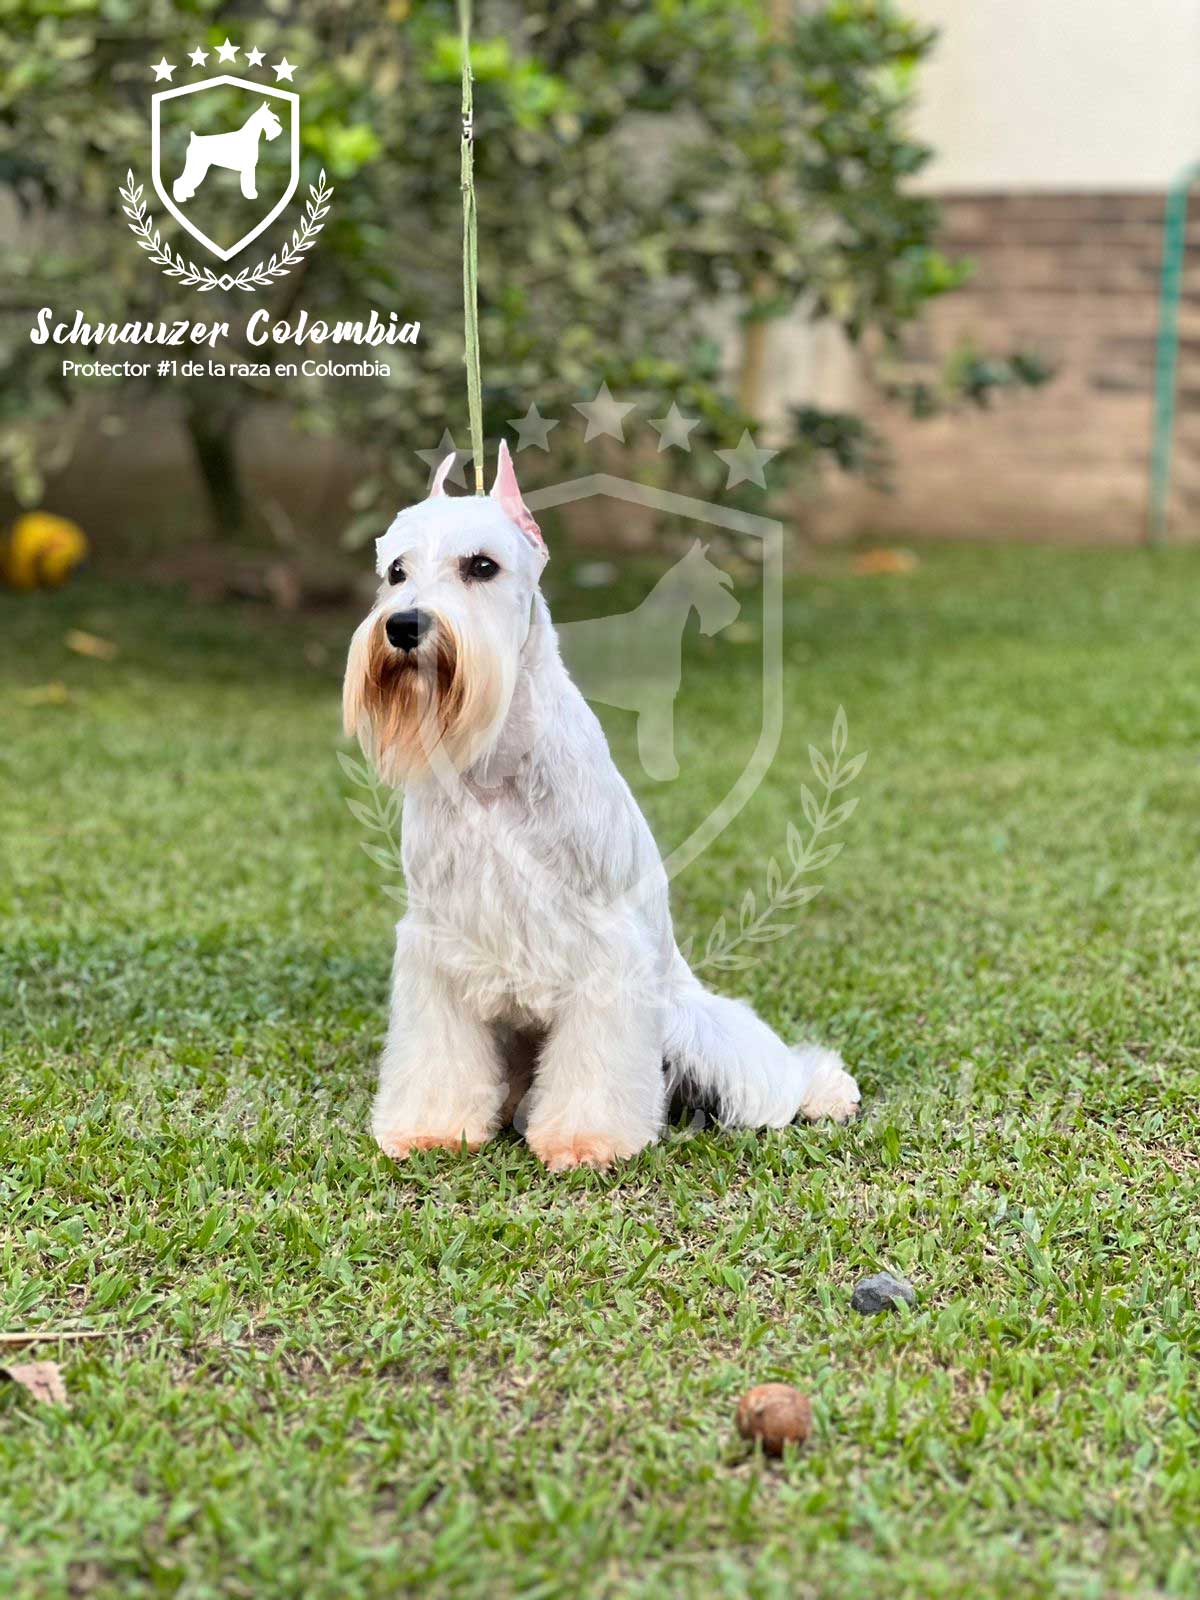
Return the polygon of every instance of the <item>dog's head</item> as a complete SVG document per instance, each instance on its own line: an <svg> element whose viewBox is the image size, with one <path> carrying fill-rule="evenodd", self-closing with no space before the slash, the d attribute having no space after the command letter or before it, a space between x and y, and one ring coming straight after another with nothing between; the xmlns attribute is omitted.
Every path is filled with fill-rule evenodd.
<svg viewBox="0 0 1200 1600"><path fill-rule="evenodd" d="M260 108L263 126L263 131L267 140L272 142L282 131L282 122L268 103L264 102Z"/></svg>
<svg viewBox="0 0 1200 1600"><path fill-rule="evenodd" d="M446 496L444 486L454 455L441 462L428 499L400 513L377 544L377 568L381 583L375 603L352 637L343 689L344 722L347 733L356 736L386 782L407 783L426 775L435 751L461 773L488 753L503 725L517 679L521 648L529 635L533 597L548 553L538 527L522 500L507 445L501 443L496 480L489 496Z"/></svg>

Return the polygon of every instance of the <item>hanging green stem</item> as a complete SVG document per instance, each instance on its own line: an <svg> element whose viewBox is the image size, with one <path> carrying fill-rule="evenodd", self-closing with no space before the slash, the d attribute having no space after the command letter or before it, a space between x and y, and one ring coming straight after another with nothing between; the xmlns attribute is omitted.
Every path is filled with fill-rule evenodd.
<svg viewBox="0 0 1200 1600"><path fill-rule="evenodd" d="M461 183L463 199L463 284L465 340L464 360L467 370L468 402L471 443L474 459L475 493L484 493L484 462L481 373L479 342L477 290L478 267L477 216L473 166L473 93L470 60L471 0L458 0L462 50L462 106Z"/></svg>

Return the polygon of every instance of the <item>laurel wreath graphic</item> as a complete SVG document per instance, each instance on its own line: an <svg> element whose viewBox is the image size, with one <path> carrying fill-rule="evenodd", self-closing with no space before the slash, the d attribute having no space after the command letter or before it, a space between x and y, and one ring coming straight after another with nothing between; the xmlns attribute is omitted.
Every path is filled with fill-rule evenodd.
<svg viewBox="0 0 1200 1600"><path fill-rule="evenodd" d="M346 805L357 821L380 840L362 840L361 847L371 860L385 871L403 873L402 860L396 830L400 815L401 797L400 792L384 785L368 762L356 760L343 752L338 752L338 760L344 773L354 785L369 796L366 803L347 797ZM405 883L381 883L381 892L402 906L407 906L408 897Z"/></svg>
<svg viewBox="0 0 1200 1600"><path fill-rule="evenodd" d="M126 185L119 190L128 224L140 245L165 274L201 291L239 289L248 292L267 287L284 276L302 260L305 252L311 249L323 227L333 192L322 168L317 184L309 186L309 200L300 226L293 230L291 242L269 258L233 274L218 274L209 267L195 265L163 240L143 199L144 185L136 184L132 170L127 170Z"/></svg>
<svg viewBox="0 0 1200 1600"><path fill-rule="evenodd" d="M680 952L696 974L709 970L730 972L747 969L753 962L752 949L775 941L794 931L792 926L777 920L781 914L798 909L821 893L822 884L800 881L832 863L844 848L844 841L820 842L847 822L859 804L856 797L834 804L834 797L858 777L867 759L867 751L847 757L848 725L844 708L839 707L833 722L830 757L809 744L809 760L821 791L820 800L807 785L801 785L800 796L808 834L790 822L786 833L790 871L786 877L776 857L769 857L766 874L766 897L761 909L754 891L747 890L736 917L721 916L711 929L701 959L693 962L694 936L681 943ZM402 858L396 832L402 802L399 793L383 784L369 764L339 752L337 758L347 778L369 797L366 803L346 796L349 812L376 838L361 841L361 847L374 863L389 873L403 874ZM405 907L408 895L403 881L380 884L383 894Z"/></svg>
<svg viewBox="0 0 1200 1600"><path fill-rule="evenodd" d="M843 825L858 807L857 797L833 805L834 796L858 777L867 759L867 751L847 758L848 726L844 708L839 707L833 723L830 760L812 744L808 748L810 763L823 794L819 801L807 785L801 785L801 804L809 831L807 837L791 822L787 830L787 851L791 870L787 878L774 855L769 858L766 875L766 899L761 911L753 890L746 890L736 920L724 915L713 925L700 960L693 962L694 937L684 942L680 951L696 973L709 970L738 971L752 965L753 955L745 946L761 946L785 936L793 929L775 920L781 913L794 910L816 898L823 885L800 881L809 874L829 865L845 848L842 840L818 847L823 838Z"/></svg>

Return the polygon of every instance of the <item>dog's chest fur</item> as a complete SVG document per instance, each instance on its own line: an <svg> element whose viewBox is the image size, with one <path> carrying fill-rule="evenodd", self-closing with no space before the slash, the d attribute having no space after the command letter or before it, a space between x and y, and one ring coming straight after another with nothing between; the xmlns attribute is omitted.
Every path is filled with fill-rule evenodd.
<svg viewBox="0 0 1200 1600"><path fill-rule="evenodd" d="M404 861L412 914L422 922L439 963L481 1016L518 1023L545 1022L586 973L600 981L619 981L631 947L643 950L648 966L658 966L673 950L665 877L648 827L611 759L601 728L556 658L544 664L545 684L534 686L539 728L531 750L522 727L519 747L500 743L484 773L468 773L455 791L433 781L409 789L404 806ZM613 904L648 872L652 885L649 894L615 910Z"/></svg>

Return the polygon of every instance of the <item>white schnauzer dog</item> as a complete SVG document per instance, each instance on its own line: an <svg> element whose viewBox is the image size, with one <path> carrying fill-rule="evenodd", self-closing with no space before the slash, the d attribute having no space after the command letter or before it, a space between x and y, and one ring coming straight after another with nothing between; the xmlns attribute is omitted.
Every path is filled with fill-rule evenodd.
<svg viewBox="0 0 1200 1600"><path fill-rule="evenodd" d="M479 1147L520 1112L527 1143L550 1170L607 1166L652 1144L664 1126L670 1094L677 1089L710 1105L727 1125L783 1127L798 1117L847 1120L858 1110L859 1090L837 1054L817 1046L788 1047L745 1003L712 994L694 976L674 943L665 871L647 823L612 760L602 729L563 666L539 580L548 553L503 444L491 496L449 497L443 488L453 455L439 466L429 498L399 514L376 546L380 593L351 641L344 686L344 720L385 782L404 787L402 849L409 904L397 931L390 1018L373 1115L373 1132L383 1151L398 1159L417 1149Z"/></svg>

